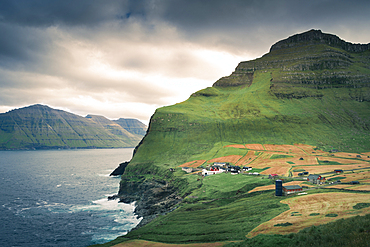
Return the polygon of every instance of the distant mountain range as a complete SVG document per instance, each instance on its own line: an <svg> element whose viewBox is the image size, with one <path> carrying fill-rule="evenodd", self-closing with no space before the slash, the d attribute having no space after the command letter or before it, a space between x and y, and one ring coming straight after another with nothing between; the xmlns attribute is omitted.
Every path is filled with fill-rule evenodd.
<svg viewBox="0 0 370 247"><path fill-rule="evenodd" d="M33 149L78 148L111 148L134 147L138 144L146 132L147 126L138 120L121 118L118 120L109 120L103 116L91 115L83 117L61 110L54 109L44 105L37 104L0 114L0 150Z"/></svg>

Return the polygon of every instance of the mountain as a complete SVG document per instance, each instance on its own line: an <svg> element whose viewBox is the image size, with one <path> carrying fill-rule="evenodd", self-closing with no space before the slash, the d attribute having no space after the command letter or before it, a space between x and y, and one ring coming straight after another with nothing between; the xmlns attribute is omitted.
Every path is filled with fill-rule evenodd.
<svg viewBox="0 0 370 247"><path fill-rule="evenodd" d="M257 59L240 63L231 75L221 78L210 87L193 93L187 101L157 109L151 119L147 133L135 150L133 158L125 169L120 185L119 196L123 202L137 202L136 213L144 218L139 227L125 236L125 240L138 238L169 243L210 242L243 239L252 228L274 217L288 208L268 192L248 193L253 189L272 180L243 176L219 176L218 180L185 173L181 168L185 166L202 169L222 159L234 164L251 162L260 157L262 161L256 171L260 172L273 166L279 168L274 159L294 156L297 160L281 163L284 171L294 177L293 168L300 158L311 165L328 163L339 166L348 161L359 162L355 157L369 157L370 143L370 44L351 44L334 35L323 33L319 30L311 30L304 33L294 35L273 45L268 53ZM332 154L327 151L347 153L346 159L328 161ZM280 149L272 156L272 151L279 145ZM306 155L304 159L294 155ZM293 149L300 151L293 155ZM284 180L294 179L287 176ZM366 159L360 161L368 164ZM166 215L157 218L159 214Z"/></svg>
<svg viewBox="0 0 370 247"><path fill-rule="evenodd" d="M44 105L37 104L0 114L0 149L39 149L62 148L105 148L134 147L141 140L143 135L138 134L125 129L118 124L102 116L89 115L85 118L77 115L60 110L53 109Z"/></svg>
<svg viewBox="0 0 370 247"><path fill-rule="evenodd" d="M316 146L325 150L336 149L343 151L363 151L370 150L370 54L369 45L356 45L345 42L333 35L325 34L318 30L312 30L305 33L293 36L272 46L271 51L262 57L251 61L241 62L230 76L224 77L215 82L213 86L196 92L186 101L175 105L157 109L150 122L148 133L137 150L131 165L145 163L164 163L174 166L187 161L195 156L215 156L226 144L255 143L286 144L303 143Z"/></svg>
<svg viewBox="0 0 370 247"><path fill-rule="evenodd" d="M147 126L138 120L137 119L133 119L121 118L117 120L113 120L114 122L118 124L123 128L129 131L129 132L143 136L145 135L147 130Z"/></svg>

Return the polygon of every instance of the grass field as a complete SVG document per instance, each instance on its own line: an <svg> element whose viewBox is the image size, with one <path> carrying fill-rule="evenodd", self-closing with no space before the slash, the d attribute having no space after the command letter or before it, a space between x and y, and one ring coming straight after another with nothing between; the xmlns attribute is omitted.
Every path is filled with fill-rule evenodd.
<svg viewBox="0 0 370 247"><path fill-rule="evenodd" d="M247 236L252 237L262 233L265 234L287 234L293 232L297 232L309 226L324 224L334 220L330 217L324 217L328 214L335 214L339 215L335 219L352 217L355 215L364 215L370 213L370 209L369 207L358 210L352 208L358 203L370 203L370 194L348 193L321 193L319 194L311 194L282 200L281 203L285 203L289 205L290 209L284 212L278 216L260 225L251 231ZM276 227L273 225L285 223L287 222L293 224L285 227ZM301 216L293 216L294 212L298 212ZM310 215L318 213L320 214L315 216L310 216Z"/></svg>

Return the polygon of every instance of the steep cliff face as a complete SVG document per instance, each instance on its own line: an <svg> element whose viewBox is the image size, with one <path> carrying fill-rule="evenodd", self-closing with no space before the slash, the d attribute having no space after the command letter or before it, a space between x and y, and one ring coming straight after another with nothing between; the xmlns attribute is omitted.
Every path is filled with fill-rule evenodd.
<svg viewBox="0 0 370 247"><path fill-rule="evenodd" d="M142 136L130 133L117 124L101 116L90 116L86 118L78 116L74 114L59 110L53 109L44 105L35 105L14 110L6 113L0 114L0 149L37 149L60 148L102 148L125 147L133 147L139 142Z"/></svg>

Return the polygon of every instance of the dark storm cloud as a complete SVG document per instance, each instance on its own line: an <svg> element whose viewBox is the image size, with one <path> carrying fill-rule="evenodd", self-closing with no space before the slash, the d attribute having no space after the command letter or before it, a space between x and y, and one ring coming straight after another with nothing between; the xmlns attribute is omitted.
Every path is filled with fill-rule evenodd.
<svg viewBox="0 0 370 247"><path fill-rule="evenodd" d="M59 24L70 26L81 25L92 26L108 20L112 20L118 18L124 13L126 13L127 5L127 1L109 1L109 2L102 0L62 0L58 1L44 0L2 0L0 3L0 20L9 23L15 23L23 26L44 26L61 25Z"/></svg>
<svg viewBox="0 0 370 247"><path fill-rule="evenodd" d="M34 103L51 102L56 106L92 112L88 109L107 107L111 113L120 112L117 105L124 106L138 116L151 115L142 109L148 108L152 110L159 106L179 102L178 95L183 100L196 90L212 85L215 80L230 73L240 61L255 58L267 53L274 43L291 35L314 28L337 35L344 40L356 43L370 43L369 25L370 1L320 0L226 0L77 0L0 0L0 96L0 109L5 106L20 106ZM109 102L113 102L116 107L110 107Z"/></svg>
<svg viewBox="0 0 370 247"><path fill-rule="evenodd" d="M312 28L321 29L327 28L332 30L341 26L347 26L352 25L353 33L357 31L366 30L369 23L370 1L324 0L313 0L309 1L285 0L276 1L266 0L233 0L229 1L217 0L208 1L198 0L191 0L187 1L161 1L162 5L162 10L158 12L163 19L175 25L186 34L188 39L198 40L208 44L227 48L232 50L238 49L262 49L262 47L269 46L281 39L293 34L292 32L302 32Z"/></svg>

